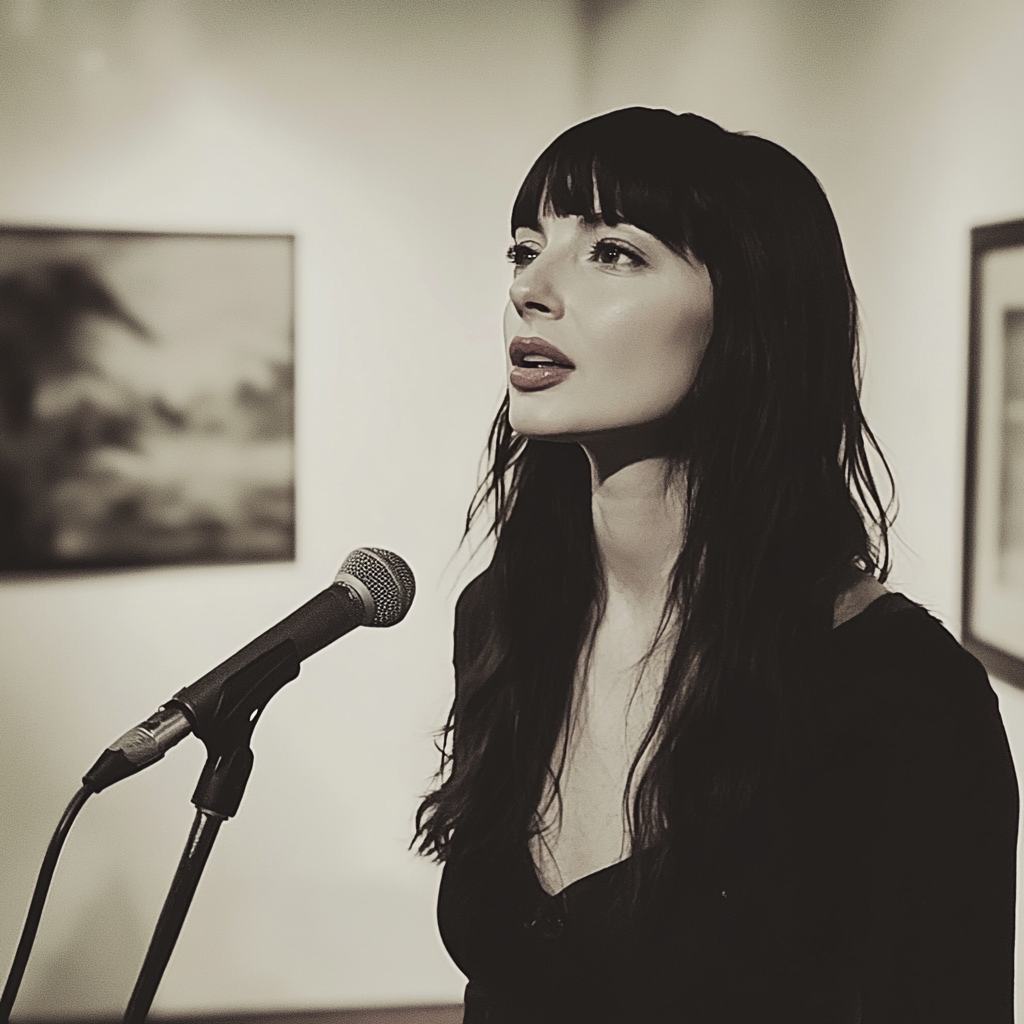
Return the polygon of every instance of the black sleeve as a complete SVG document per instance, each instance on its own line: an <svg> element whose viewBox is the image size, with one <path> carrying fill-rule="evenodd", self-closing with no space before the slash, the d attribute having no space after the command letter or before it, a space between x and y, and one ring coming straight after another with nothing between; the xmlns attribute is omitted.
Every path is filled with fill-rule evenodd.
<svg viewBox="0 0 1024 1024"><path fill-rule="evenodd" d="M876 782L874 824L866 837L867 894L861 1024L1013 1024L1014 931L1018 797L1016 777L997 702L984 669L934 620L922 613L913 631L916 642L902 641L893 658L892 685L877 704L876 747L871 752Z"/></svg>
<svg viewBox="0 0 1024 1024"><path fill-rule="evenodd" d="M485 627L486 610L484 606L487 577L486 571L476 577L463 589L456 603L454 622L453 662L455 673L457 704L460 692L460 682L466 677L469 667L477 654Z"/></svg>
<svg viewBox="0 0 1024 1024"><path fill-rule="evenodd" d="M464 710L469 699L477 690L487 674L483 656L493 645L492 608L489 571L485 570L468 584L459 596L455 611L453 655L455 682L455 693L453 709L454 737L454 753L457 761L461 744L459 724L464 717ZM463 734L463 744L467 738Z"/></svg>

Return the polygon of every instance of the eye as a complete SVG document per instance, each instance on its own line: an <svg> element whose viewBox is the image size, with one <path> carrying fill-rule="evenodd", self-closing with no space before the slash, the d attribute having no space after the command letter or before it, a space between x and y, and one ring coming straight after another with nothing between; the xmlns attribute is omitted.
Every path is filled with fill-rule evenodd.
<svg viewBox="0 0 1024 1024"><path fill-rule="evenodd" d="M646 266L647 262L636 250L620 241L609 239L603 239L596 242L591 249L590 260L601 265L627 268Z"/></svg>
<svg viewBox="0 0 1024 1024"><path fill-rule="evenodd" d="M533 261L539 253L538 248L524 243L514 243L508 249L506 253L506 257L511 264L518 270L524 267Z"/></svg>

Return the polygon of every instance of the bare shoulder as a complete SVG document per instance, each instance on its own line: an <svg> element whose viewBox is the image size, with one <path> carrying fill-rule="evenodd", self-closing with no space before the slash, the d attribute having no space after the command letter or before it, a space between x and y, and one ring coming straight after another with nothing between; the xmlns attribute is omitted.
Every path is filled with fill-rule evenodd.
<svg viewBox="0 0 1024 1024"><path fill-rule="evenodd" d="M837 596L834 608L833 629L864 611L873 601L889 592L885 586L873 577L862 573L852 584L840 592Z"/></svg>

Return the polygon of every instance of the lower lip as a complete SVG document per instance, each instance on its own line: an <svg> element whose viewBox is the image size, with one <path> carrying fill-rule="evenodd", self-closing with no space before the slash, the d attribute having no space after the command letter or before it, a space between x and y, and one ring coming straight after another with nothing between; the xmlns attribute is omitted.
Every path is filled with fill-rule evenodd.
<svg viewBox="0 0 1024 1024"><path fill-rule="evenodd" d="M516 366L512 367L509 377L510 384L518 391L529 392L544 390L552 387L562 382L573 372L573 368L554 365L526 367Z"/></svg>

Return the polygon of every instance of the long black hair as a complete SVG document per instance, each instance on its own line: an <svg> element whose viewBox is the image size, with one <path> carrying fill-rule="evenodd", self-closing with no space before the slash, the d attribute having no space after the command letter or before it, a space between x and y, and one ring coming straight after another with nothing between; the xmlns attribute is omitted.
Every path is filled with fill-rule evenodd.
<svg viewBox="0 0 1024 1024"><path fill-rule="evenodd" d="M545 150L528 173L514 204L511 228L537 227L541 212L642 228L684 257L706 265L713 286L713 331L692 387L666 423L666 441L685 494L685 539L673 569L665 621L672 620L673 650L650 728L633 766L625 800L633 850L645 853L632 889L659 875L676 834L724 843L769 779L786 778L813 732L813 657L831 627L835 598L857 569L886 580L891 502L883 503L868 461L873 446L892 488L890 472L861 411L857 304L833 212L813 173L787 151L763 138L729 132L697 115L630 107L570 127ZM593 535L590 464L579 446L524 438L510 428L505 400L488 437L489 468L467 514L467 526L487 516L496 546L476 603L485 602L488 625L459 681L471 699L458 701L445 727L439 787L422 801L416 820L420 851L444 860L453 844L504 849L540 831L537 810L546 782L559 782L551 758L571 712L574 679L600 614L604 586Z"/></svg>

